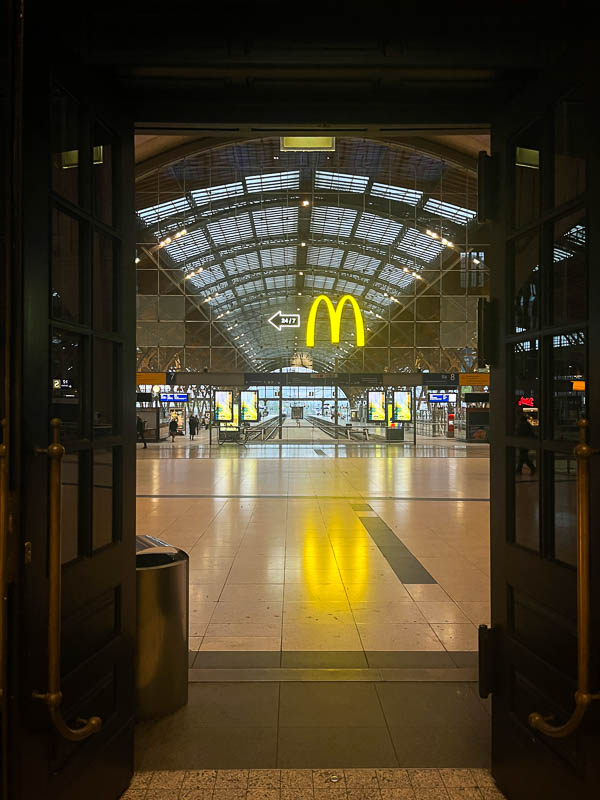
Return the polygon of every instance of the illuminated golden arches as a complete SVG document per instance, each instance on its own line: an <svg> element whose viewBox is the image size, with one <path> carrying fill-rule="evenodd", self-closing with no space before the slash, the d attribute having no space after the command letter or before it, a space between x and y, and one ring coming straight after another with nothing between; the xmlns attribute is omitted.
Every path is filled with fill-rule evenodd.
<svg viewBox="0 0 600 800"><path fill-rule="evenodd" d="M315 330L316 318L319 307L323 301L326 305L330 320L331 342L333 345L339 343L342 316L345 304L349 302L352 307L354 312L356 335L356 346L363 347L365 343L364 325L361 311L357 301L352 295L345 295L339 300L335 309L331 300L326 295L322 294L315 298L310 310L307 323L306 336L306 347L315 347Z"/></svg>

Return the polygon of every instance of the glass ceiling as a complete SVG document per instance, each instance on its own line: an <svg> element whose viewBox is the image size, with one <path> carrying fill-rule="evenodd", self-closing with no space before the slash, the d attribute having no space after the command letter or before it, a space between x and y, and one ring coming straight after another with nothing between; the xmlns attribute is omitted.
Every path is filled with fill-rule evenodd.
<svg viewBox="0 0 600 800"><path fill-rule="evenodd" d="M236 145L180 160L138 185L139 257L169 272L183 293L192 295L208 318L220 320L226 338L234 317L249 365L258 369L277 357L283 340L265 321L277 309L307 313L309 300L324 289L334 300L346 292L357 296L367 317L387 319L458 261L460 253L469 250L469 236L476 223L474 175L438 159L406 149L397 156L393 149L370 141L342 139L336 154L279 153L275 139ZM331 364L331 354L323 356L316 368Z"/></svg>

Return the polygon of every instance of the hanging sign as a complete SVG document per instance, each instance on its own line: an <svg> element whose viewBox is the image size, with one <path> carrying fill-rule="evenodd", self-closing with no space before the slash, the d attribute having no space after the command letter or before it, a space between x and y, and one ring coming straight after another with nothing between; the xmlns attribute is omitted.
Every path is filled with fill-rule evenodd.
<svg viewBox="0 0 600 800"><path fill-rule="evenodd" d="M279 310L269 318L268 322L279 331L289 328L300 328L300 314L285 314Z"/></svg>
<svg viewBox="0 0 600 800"><path fill-rule="evenodd" d="M364 347L365 341L364 324L361 310L355 298L350 295L344 295L338 302L335 308L330 298L323 294L316 297L311 307L308 318L306 332L306 347L315 347L315 329L317 313L321 304L324 303L329 314L331 341L332 344L338 344L340 340L340 332L342 315L346 303L350 304L354 312L356 336L356 347Z"/></svg>
<svg viewBox="0 0 600 800"><path fill-rule="evenodd" d="M160 394L160 402L181 402L188 403L188 393L170 393L164 392Z"/></svg>

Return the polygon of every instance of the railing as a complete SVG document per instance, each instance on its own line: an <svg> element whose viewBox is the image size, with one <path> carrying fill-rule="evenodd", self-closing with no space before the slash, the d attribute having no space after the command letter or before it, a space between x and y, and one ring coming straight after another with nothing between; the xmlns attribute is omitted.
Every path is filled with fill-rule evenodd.
<svg viewBox="0 0 600 800"><path fill-rule="evenodd" d="M258 423L250 428L246 429L247 433L245 437L245 441L257 441L255 440L265 441L274 438L279 431L285 421L286 415L284 414L280 416L279 415L263 422Z"/></svg>
<svg viewBox="0 0 600 800"><path fill-rule="evenodd" d="M356 427L343 425L338 425L321 417L315 416L309 416L307 419L317 428L333 438L338 439L365 441L369 440L370 433L369 429L365 426Z"/></svg>

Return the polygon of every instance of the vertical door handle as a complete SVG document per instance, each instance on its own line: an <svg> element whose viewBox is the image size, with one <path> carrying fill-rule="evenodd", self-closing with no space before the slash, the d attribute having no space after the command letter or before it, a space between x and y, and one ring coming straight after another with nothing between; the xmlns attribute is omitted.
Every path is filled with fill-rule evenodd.
<svg viewBox="0 0 600 800"><path fill-rule="evenodd" d="M52 429L52 441L48 448L37 448L35 454L47 454L49 461L49 528L48 629L48 692L33 692L34 699L44 702L48 707L52 722L59 735L70 741L81 741L100 730L103 721L97 716L77 720L79 727L75 728L69 726L62 717L61 705L63 699L60 680L61 660L61 514L62 464L65 448L60 442L60 419L54 418L49 422Z"/></svg>
<svg viewBox="0 0 600 800"><path fill-rule="evenodd" d="M590 523L589 514L589 458L600 451L590 447L587 442L588 421L581 418L578 422L580 439L573 451L577 461L577 617L578 639L578 687L575 693L575 708L569 720L562 725L553 725L551 716L544 717L538 712L534 712L529 715L529 725L551 738L564 738L575 732L579 727L590 704L595 700L600 700L600 694L593 694L590 690Z"/></svg>
<svg viewBox="0 0 600 800"><path fill-rule="evenodd" d="M8 421L5 417L1 422L2 432L2 442L0 446L0 605L0 703L5 700L7 688L7 658L6 654L7 642L8 562L9 496L9 475Z"/></svg>

